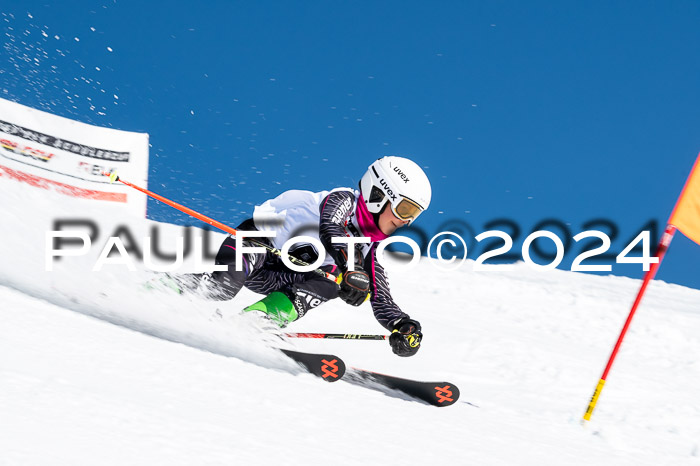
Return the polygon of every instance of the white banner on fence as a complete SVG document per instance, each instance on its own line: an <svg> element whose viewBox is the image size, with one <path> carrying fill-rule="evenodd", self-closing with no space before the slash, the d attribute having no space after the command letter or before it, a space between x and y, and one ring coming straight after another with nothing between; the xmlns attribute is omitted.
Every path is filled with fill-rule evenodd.
<svg viewBox="0 0 700 466"><path fill-rule="evenodd" d="M70 196L106 202L122 203L129 212L145 217L147 196L119 183L112 184L102 173L115 171L126 180L146 188L148 175L148 134L129 132L89 125L30 108L4 99L0 99L0 179L8 178L24 182L36 187L54 190Z"/></svg>

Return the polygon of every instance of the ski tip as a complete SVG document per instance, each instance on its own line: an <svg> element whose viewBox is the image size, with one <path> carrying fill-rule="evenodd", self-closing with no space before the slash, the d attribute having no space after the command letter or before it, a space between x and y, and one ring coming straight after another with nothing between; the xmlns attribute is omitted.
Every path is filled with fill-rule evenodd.
<svg viewBox="0 0 700 466"><path fill-rule="evenodd" d="M295 361L309 372L319 377L328 382L335 382L343 378L346 370L346 367L342 359L334 355L328 354L306 353L285 349L281 349L282 352Z"/></svg>
<svg viewBox="0 0 700 466"><path fill-rule="evenodd" d="M341 379L345 373L346 368L344 362L340 359L336 357L332 356L331 357L322 359L321 373L320 376L325 380L329 382L333 382L337 381Z"/></svg>
<svg viewBox="0 0 700 466"><path fill-rule="evenodd" d="M460 392L457 386L446 382L434 385L434 401L432 404L439 407L443 407L450 406L457 402L460 396Z"/></svg>

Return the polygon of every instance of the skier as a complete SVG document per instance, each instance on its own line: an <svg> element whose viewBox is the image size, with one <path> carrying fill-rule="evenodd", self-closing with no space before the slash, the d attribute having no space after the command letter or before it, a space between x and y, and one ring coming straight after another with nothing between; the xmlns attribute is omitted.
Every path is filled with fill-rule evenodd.
<svg viewBox="0 0 700 466"><path fill-rule="evenodd" d="M242 264L236 265L236 240L233 235L225 239L216 257L216 264L228 265L228 270L197 275L195 280L177 280L180 292L194 292L212 299L223 300L233 299L243 286L266 296L243 311L260 311L281 327L299 319L312 309L327 301L338 297L353 306L359 306L369 298L375 317L379 323L391 332L389 341L394 353L403 357L415 355L420 347L422 336L420 323L401 310L392 297L384 268L376 260L376 248L379 242L403 226L411 224L429 205L431 198L430 182L421 168L409 159L388 155L373 162L360 181L359 190L340 188L316 193L298 190L287 191L255 208L252 218L241 223L236 229L243 234L247 231L270 231L275 233L274 238L254 238L280 250L288 239L302 235L318 238L325 249L326 258L319 269L343 280L338 284L312 272L295 272L285 266L277 255L259 248L262 252L242 252ZM319 253L311 243L297 243L289 249L289 254L310 264L318 259ZM368 237L372 242L355 245L354 269L350 271L348 244L332 242L334 238ZM248 247L256 247L244 237L242 244Z"/></svg>

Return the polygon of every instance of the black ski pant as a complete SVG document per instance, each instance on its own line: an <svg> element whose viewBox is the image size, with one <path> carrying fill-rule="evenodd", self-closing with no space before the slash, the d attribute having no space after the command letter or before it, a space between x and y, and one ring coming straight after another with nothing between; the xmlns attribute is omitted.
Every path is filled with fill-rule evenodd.
<svg viewBox="0 0 700 466"><path fill-rule="evenodd" d="M218 265L228 265L227 270L201 274L195 274L183 284L186 289L204 294L207 298L217 300L229 300L234 298L243 286L256 293L267 294L277 291L283 293L292 301L300 319L308 311L329 300L338 297L338 288L335 283L312 272L295 272L286 267L278 256L268 251L257 253L242 253L242 265L237 268L236 257L236 239L230 235L223 242L214 261ZM238 226L236 230L245 231L257 230L251 218ZM340 272L336 265L320 267L324 271L337 276ZM308 248L300 259L312 262L317 258L309 256ZM255 238L255 241L271 245L266 238ZM244 246L255 247L245 238L242 242Z"/></svg>

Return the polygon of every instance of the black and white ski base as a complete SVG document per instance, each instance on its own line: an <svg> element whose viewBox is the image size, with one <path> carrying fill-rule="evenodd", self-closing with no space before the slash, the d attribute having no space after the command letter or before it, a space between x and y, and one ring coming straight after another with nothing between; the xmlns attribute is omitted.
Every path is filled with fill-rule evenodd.
<svg viewBox="0 0 700 466"><path fill-rule="evenodd" d="M419 400L438 407L443 407L453 405L459 398L460 394L459 390L455 385L448 382L425 382L391 376L352 367L346 372L344 380L359 385L380 391L390 396L406 398L400 395L406 395L411 398Z"/></svg>
<svg viewBox="0 0 700 466"><path fill-rule="evenodd" d="M308 353L285 349L279 350L295 361L307 371L329 382L334 382L340 380L345 373L346 369L344 362L335 355L327 354Z"/></svg>

